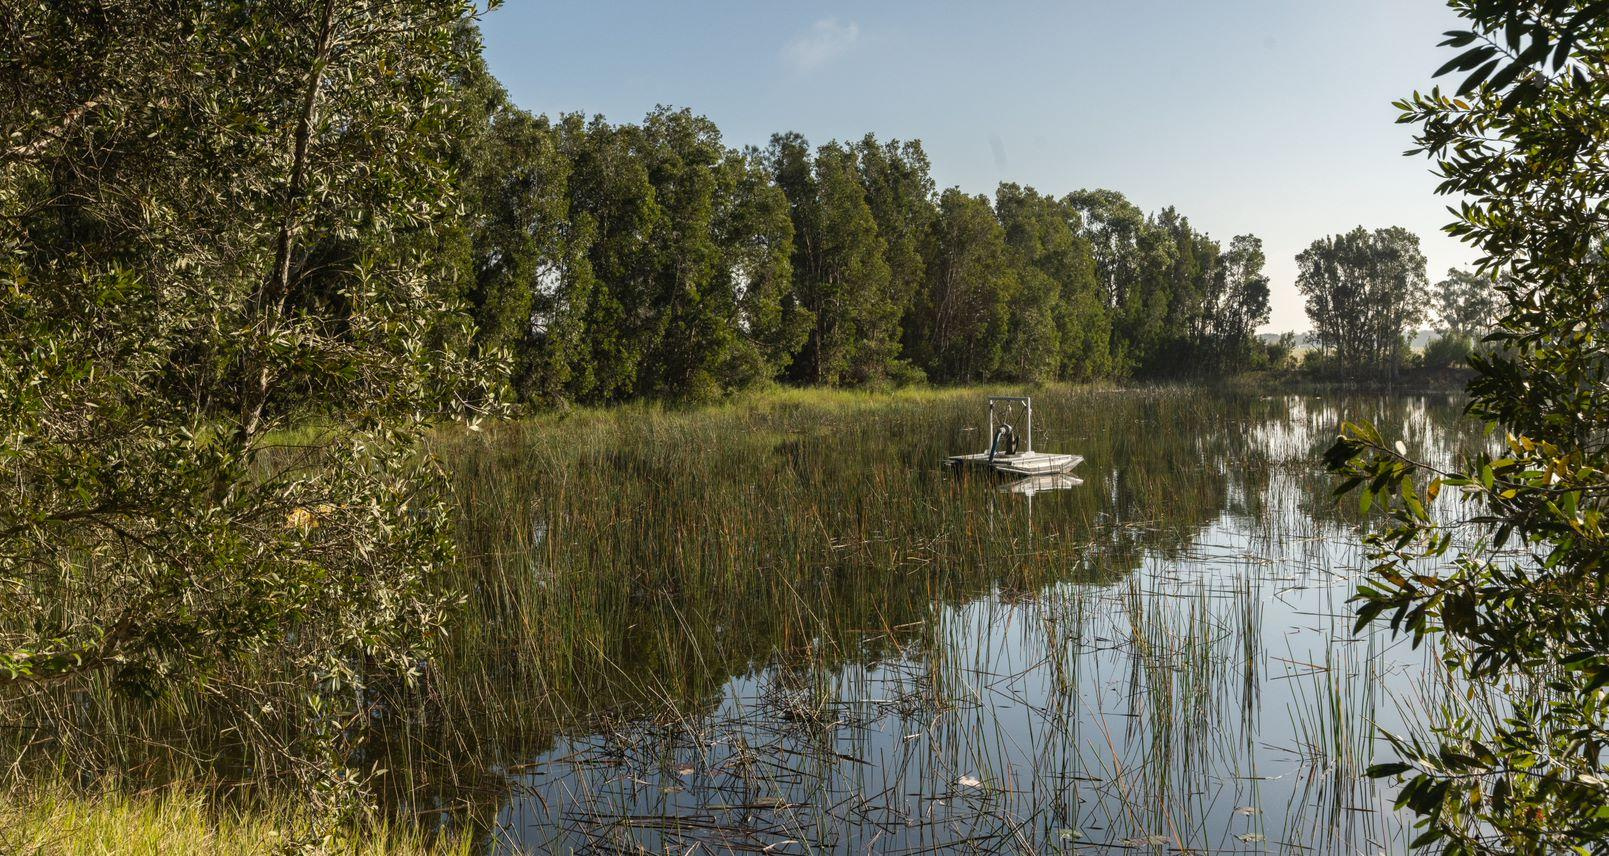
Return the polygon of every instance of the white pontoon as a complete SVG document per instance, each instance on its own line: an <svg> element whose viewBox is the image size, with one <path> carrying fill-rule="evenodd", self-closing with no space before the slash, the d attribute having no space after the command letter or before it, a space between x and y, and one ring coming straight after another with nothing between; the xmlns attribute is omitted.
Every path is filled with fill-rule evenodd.
<svg viewBox="0 0 1609 856"><path fill-rule="evenodd" d="M1084 459L1080 455L1033 452L1033 413L1031 399L1026 397L989 396L988 404L990 448L984 452L951 456L948 460L954 466L980 466L989 467L999 472L1023 477L1065 474ZM1015 425L1008 421L1019 403L1025 411L1025 431L1020 439Z"/></svg>

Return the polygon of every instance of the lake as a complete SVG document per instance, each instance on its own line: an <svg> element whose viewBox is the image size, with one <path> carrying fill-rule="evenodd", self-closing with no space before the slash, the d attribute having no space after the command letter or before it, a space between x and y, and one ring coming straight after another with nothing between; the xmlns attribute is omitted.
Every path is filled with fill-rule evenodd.
<svg viewBox="0 0 1609 856"><path fill-rule="evenodd" d="M689 414L632 408L506 425L442 444L461 491L467 606L438 666L434 710L394 733L387 762L396 808L481 834L490 852L1191 852L1402 853L1413 836L1389 789L1362 776L1370 762L1392 757L1376 730L1420 731L1450 692L1434 658L1376 628L1354 636L1347 600L1365 564L1355 507L1337 508L1317 460L1344 419L1369 419L1431 461L1481 440L1455 397L1258 395L1168 388L1139 390L1055 389L1034 392L1036 449L1083 454L1079 483L1032 492L990 474L949 472L944 456L987 447L983 394L951 392L889 397L796 393Z"/></svg>

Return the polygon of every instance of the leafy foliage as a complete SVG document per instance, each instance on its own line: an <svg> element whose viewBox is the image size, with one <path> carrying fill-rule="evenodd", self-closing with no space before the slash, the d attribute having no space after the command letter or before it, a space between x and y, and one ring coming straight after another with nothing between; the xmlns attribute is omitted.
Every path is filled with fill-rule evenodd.
<svg viewBox="0 0 1609 856"><path fill-rule="evenodd" d="M0 512L0 688L51 686L87 672L109 672L126 692L142 697L233 669L307 688L311 760L342 757L340 721L365 685L416 674L446 603L432 576L453 558L443 477L415 443L428 414L490 402L484 365L465 356L470 327L428 258L456 214L445 144L461 103L451 96L465 57L468 7L457 0L23 4L0 27L5 89L0 122L10 133L0 158L0 446L7 500ZM326 763L317 769L328 785L347 775ZM321 428L288 433L312 417Z"/></svg>
<svg viewBox="0 0 1609 856"><path fill-rule="evenodd" d="M986 197L969 196L954 188L945 191L940 202L938 219L928 237L929 275L911 328L919 363L932 367L932 376L941 380L975 381L992 376L1000 365L1011 316L1010 305L1016 297L1017 281L1007 264L1004 233Z"/></svg>
<svg viewBox="0 0 1609 856"><path fill-rule="evenodd" d="M1428 368L1441 369L1465 363L1474 350L1475 342L1467 336L1454 332L1447 332L1428 343L1423 354L1424 365Z"/></svg>
<svg viewBox="0 0 1609 856"><path fill-rule="evenodd" d="M795 234L795 285L798 302L814 317L814 327L795 366L794 378L805 382L830 385L888 377L899 352L898 323L902 308L891 299L891 269L884 257L887 244L879 232L859 176L858 158L851 148L834 143L823 146L811 156L801 138L773 138L769 158L778 177L804 174L803 180L782 185L792 206Z"/></svg>
<svg viewBox="0 0 1609 856"><path fill-rule="evenodd" d="M1033 381L1057 378L1086 379L1107 376L1115 371L1110 359L1111 324L1095 276L1094 259L1090 242L1082 233L1080 216L1065 202L1012 183L1002 183L997 190L994 208L1003 228L1009 266L1016 274L1020 289L1009 305L1012 315L1002 371L1014 378Z"/></svg>
<svg viewBox="0 0 1609 856"><path fill-rule="evenodd" d="M1376 775L1406 777L1398 802L1422 814L1423 832L1416 843L1458 853L1605 852L1609 831L1609 797L1604 748L1609 742L1609 597L1602 574L1606 545L1602 504L1609 487L1609 390L1606 375L1602 201L1609 189L1605 95L1609 71L1609 3L1454 1L1471 29L1449 33L1448 45L1467 49L1442 70L1468 72L1455 95L1435 90L1401 102L1402 121L1419 125L1418 149L1436 159L1444 193L1466 196L1449 231L1483 250L1479 274L1496 277L1501 309L1489 354L1473 357L1470 412L1492 423L1499 447L1444 471L1408 459L1369 425L1352 425L1326 456L1331 469L1348 477L1341 487L1390 515L1392 525L1372 538L1378 564L1356 598L1360 625L1379 620L1419 641L1434 636L1449 670L1498 696L1493 705L1449 709L1428 739L1396 739L1403 761L1377 766ZM1457 489L1482 540L1455 553L1451 529L1431 514L1431 502L1444 486ZM1415 569L1424 558L1440 562L1437 574Z"/></svg>
<svg viewBox="0 0 1609 856"><path fill-rule="evenodd" d="M1250 352L1255 343L1254 335L1257 327L1268 321L1270 313L1270 295L1269 278L1262 272L1266 261L1260 239L1250 234L1234 237L1228 250L1224 251L1207 284L1196 332L1197 349L1221 370L1247 365L1252 359Z"/></svg>

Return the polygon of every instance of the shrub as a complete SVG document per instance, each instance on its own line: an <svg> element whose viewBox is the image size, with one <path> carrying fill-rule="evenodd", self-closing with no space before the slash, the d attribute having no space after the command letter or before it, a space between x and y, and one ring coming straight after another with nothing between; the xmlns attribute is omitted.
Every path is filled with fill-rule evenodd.
<svg viewBox="0 0 1609 856"><path fill-rule="evenodd" d="M1425 367L1433 369L1441 369L1465 365L1474 349L1474 343L1469 337L1450 332L1431 341L1424 350L1423 359Z"/></svg>

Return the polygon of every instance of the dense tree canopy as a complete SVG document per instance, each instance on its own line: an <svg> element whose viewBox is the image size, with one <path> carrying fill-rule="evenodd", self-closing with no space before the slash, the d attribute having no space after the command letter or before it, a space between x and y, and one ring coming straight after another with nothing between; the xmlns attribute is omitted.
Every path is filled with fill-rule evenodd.
<svg viewBox="0 0 1609 856"><path fill-rule="evenodd" d="M1013 269L1007 264L1004 232L987 198L967 195L953 188L942 193L938 217L927 237L928 275L918 304L911 312L912 355L939 381L978 381L995 375L1000 365L1018 285Z"/></svg>
<svg viewBox="0 0 1609 856"><path fill-rule="evenodd" d="M685 110L658 109L638 125L614 125L600 118L531 116L511 106L492 80L470 75L462 96L487 118L463 170L470 247L464 276L483 348L508 348L516 359L515 389L530 403L711 399L772 381L839 386L912 381L1048 380L1238 370L1253 362L1255 327L1267 319L1267 287L1260 244L1246 235L1226 251L1170 208L1150 218L1113 191L1078 192L1060 200L1014 184L1002 184L992 199L936 189L920 142L863 139L813 146L799 133L776 134L764 150L728 149L714 124Z"/></svg>
<svg viewBox="0 0 1609 856"><path fill-rule="evenodd" d="M795 215L795 288L798 301L814 316L814 327L799 358L795 379L808 383L836 385L887 377L899 354L898 324L901 307L894 302L890 267L885 258L886 242L880 234L862 183L854 150L836 143L823 146L812 155L805 148L803 168L810 173L806 182L785 189ZM794 168L783 160L794 154L792 147L773 144L773 160L779 177Z"/></svg>
<svg viewBox="0 0 1609 856"><path fill-rule="evenodd" d="M1017 296L1010 304L1010 333L1001 369L1007 376L1030 381L1054 379L1086 379L1111 375L1113 368L1110 355L1111 324L1096 277L1093 253L1078 213L1066 203L1012 183L1002 183L996 192L995 211L1003 226L1009 266L1017 273Z"/></svg>

